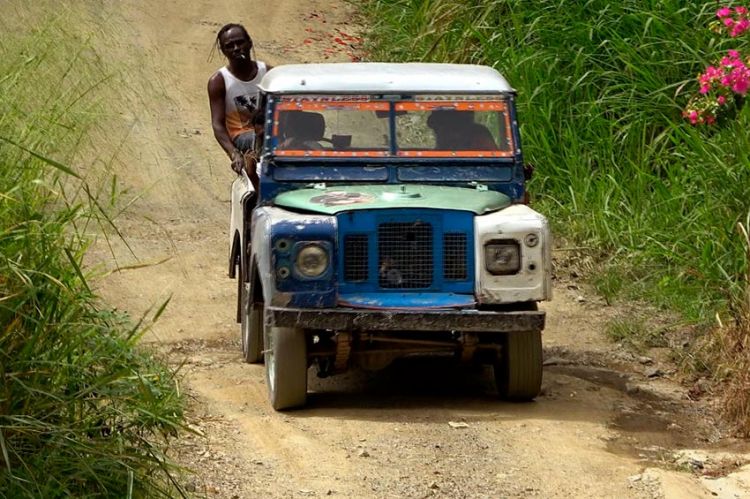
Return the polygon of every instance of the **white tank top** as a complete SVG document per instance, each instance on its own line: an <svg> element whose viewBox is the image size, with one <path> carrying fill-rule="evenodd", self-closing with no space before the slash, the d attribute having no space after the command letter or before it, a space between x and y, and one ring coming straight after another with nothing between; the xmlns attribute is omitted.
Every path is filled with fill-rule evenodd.
<svg viewBox="0 0 750 499"><path fill-rule="evenodd" d="M259 90L258 85L267 71L266 64L260 61L256 61L257 67L257 73L251 81L244 81L239 79L231 73L226 66L219 69L225 84L225 122L228 133L232 139L245 132L252 130L251 118L259 103Z"/></svg>

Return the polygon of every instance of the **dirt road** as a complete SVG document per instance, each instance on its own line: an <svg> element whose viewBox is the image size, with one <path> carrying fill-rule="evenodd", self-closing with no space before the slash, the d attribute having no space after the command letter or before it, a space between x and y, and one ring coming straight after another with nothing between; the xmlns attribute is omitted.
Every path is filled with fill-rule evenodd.
<svg viewBox="0 0 750 499"><path fill-rule="evenodd" d="M122 115L121 127L127 137L117 162L118 178L127 189L122 200L134 200L128 212L117 220L133 253L118 240L97 242L92 257L112 272L97 284L106 300L136 316L170 296L171 304L146 341L176 364L184 361L184 388L190 399L189 421L196 432L176 443L175 454L196 473L188 481L187 490L212 497L703 497L750 497L750 456L738 443L727 440L706 412L706 401L690 401L686 390L669 381L675 371L658 358L639 358L604 340L603 325L617 310L603 305L568 281L558 286L556 300L546 307L544 394L534 403L518 405L496 401L488 373L430 360L402 362L379 374L356 373L330 381L311 380L312 392L307 410L277 414L267 404L262 366L241 363L238 330L234 321L235 283L226 277L228 190L232 174L210 131L205 86L207 78L222 62L218 55L207 61L216 31L224 22L243 22L254 36L258 57L271 63L350 60L357 48L349 46L353 15L351 3L328 0L278 0L271 2L228 0L161 1L123 0L108 5L127 21L118 35L122 49L113 55L132 68L132 109Z"/></svg>

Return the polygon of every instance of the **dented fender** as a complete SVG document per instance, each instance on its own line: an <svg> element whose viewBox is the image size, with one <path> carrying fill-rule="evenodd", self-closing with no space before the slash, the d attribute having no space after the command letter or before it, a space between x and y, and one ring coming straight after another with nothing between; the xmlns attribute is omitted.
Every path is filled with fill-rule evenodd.
<svg viewBox="0 0 750 499"><path fill-rule="evenodd" d="M324 236L330 238L332 252L331 261L333 266L336 244L336 219L332 216L298 214L275 206L263 206L255 209L252 216L251 261L256 266L260 282L262 283L265 304L276 306L304 305L310 307L332 306L335 302L335 287L333 280L336 274L332 271L329 281L323 280L294 281L294 285L285 290L285 283L278 282L281 278L277 275L276 262L277 255L274 251L273 243L280 238L287 239L293 243L322 240ZM287 276L287 281L294 278Z"/></svg>
<svg viewBox="0 0 750 499"><path fill-rule="evenodd" d="M518 204L487 215L475 217L475 233L476 243L475 248L476 296L479 304L498 304L550 300L552 296L551 273L551 250L552 240L547 219L527 206ZM521 259L519 272L512 275L492 275L486 268L484 246L492 240L513 240L519 245ZM527 243L526 238L530 233L537 236L537 244L532 246Z"/></svg>

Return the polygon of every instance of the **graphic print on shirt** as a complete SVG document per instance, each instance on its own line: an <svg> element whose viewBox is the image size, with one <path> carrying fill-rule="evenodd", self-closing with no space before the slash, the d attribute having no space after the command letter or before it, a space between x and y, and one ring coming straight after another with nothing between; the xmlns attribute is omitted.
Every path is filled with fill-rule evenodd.
<svg viewBox="0 0 750 499"><path fill-rule="evenodd" d="M257 96L243 95L239 95L234 98L236 108L239 112L241 124L245 127L251 128L251 120L253 115L257 108L258 99Z"/></svg>

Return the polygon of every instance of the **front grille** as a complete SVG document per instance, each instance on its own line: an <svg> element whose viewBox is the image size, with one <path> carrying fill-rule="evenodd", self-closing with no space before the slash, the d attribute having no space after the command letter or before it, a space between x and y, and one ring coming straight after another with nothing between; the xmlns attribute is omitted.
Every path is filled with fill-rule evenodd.
<svg viewBox="0 0 750 499"><path fill-rule="evenodd" d="M368 277L368 236L365 234L350 234L345 236L344 243L344 280L351 282L360 282L367 281Z"/></svg>
<svg viewBox="0 0 750 499"><path fill-rule="evenodd" d="M467 235L464 233L445 233L444 238L444 276L446 280L467 280Z"/></svg>
<svg viewBox="0 0 750 499"><path fill-rule="evenodd" d="M433 278L433 232L432 225L419 221L406 223L394 222L383 223L378 226L378 261L379 287L384 288L397 288L404 289L427 288L431 286Z"/></svg>

